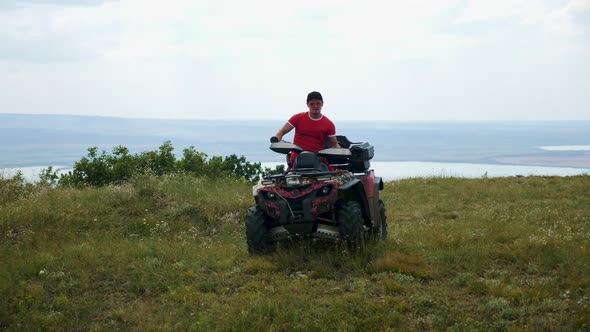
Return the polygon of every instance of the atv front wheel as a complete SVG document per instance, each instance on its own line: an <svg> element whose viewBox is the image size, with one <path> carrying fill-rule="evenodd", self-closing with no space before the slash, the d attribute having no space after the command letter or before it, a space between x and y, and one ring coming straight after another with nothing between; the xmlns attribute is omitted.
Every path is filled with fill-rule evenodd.
<svg viewBox="0 0 590 332"><path fill-rule="evenodd" d="M351 249L358 249L363 252L365 248L365 242L363 226L362 211L359 203L355 201L347 201L340 205L338 209L339 230L343 239L344 239Z"/></svg>
<svg viewBox="0 0 590 332"><path fill-rule="evenodd" d="M248 252L252 255L264 254L270 252L273 247L272 243L268 238L268 229L266 224L267 216L265 211L260 206L256 205L251 207L247 210L246 221L246 234L247 238Z"/></svg>

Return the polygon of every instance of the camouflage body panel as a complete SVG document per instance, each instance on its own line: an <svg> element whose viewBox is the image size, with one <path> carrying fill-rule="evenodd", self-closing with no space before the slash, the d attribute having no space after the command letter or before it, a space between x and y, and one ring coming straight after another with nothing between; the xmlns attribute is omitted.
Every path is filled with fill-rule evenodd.
<svg viewBox="0 0 590 332"><path fill-rule="evenodd" d="M268 216L278 221L283 224L314 221L316 217L331 211L334 207L336 201L339 184L338 181L327 181L325 182L318 182L297 186L289 186L279 185L261 188L258 191L259 203L266 211ZM327 194L321 193L324 186L329 188Z"/></svg>

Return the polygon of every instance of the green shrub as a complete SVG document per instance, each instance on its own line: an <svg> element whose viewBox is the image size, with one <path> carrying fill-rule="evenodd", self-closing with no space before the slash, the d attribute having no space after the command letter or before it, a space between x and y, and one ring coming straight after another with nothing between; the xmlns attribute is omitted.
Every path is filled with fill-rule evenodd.
<svg viewBox="0 0 590 332"><path fill-rule="evenodd" d="M22 172L18 171L15 175L11 177L6 179L0 176L0 206L9 203L16 201L29 195L34 189L34 185L25 182L25 179Z"/></svg>
<svg viewBox="0 0 590 332"><path fill-rule="evenodd" d="M98 186L113 184L120 184L127 181L133 177L145 174L151 174L159 176L178 173L182 173L213 178L224 177L231 177L253 183L257 182L262 175L284 172L284 165L273 169L267 168L263 170L260 163L249 163L244 156L231 155L226 157L214 156L208 159L207 154L198 151L192 146L184 149L182 158L177 161L174 151L174 147L170 141L166 141L155 151L147 151L137 154L130 154L126 147L120 146L114 147L111 153L104 151L99 152L97 147L88 148L88 155L74 164L74 169L66 174L61 175L56 182L57 176L50 167L41 174L41 182L52 184L58 183L63 186L79 186L83 185Z"/></svg>

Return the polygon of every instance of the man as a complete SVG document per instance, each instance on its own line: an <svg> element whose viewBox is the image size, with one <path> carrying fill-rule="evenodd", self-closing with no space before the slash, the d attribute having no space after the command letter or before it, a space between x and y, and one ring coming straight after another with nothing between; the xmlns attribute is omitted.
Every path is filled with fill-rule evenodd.
<svg viewBox="0 0 590 332"><path fill-rule="evenodd" d="M283 136L295 128L294 144L300 147L305 151L316 152L323 149L327 138L330 147L340 147L336 138L336 132L334 123L321 113L323 105L323 97L318 91L312 91L307 96L306 102L308 107L308 112L304 112L293 115L283 127L271 138L271 142L276 142L282 140ZM291 165L296 158L296 154L292 152L289 164Z"/></svg>
<svg viewBox="0 0 590 332"><path fill-rule="evenodd" d="M295 128L295 134L293 143L306 151L316 152L323 149L326 139L328 139L330 147L340 147L337 141L335 126L332 121L321 113L323 105L323 97L318 91L312 91L307 96L307 104L309 111L300 113L293 115L283 127L271 138L271 142L281 141L283 136Z"/></svg>

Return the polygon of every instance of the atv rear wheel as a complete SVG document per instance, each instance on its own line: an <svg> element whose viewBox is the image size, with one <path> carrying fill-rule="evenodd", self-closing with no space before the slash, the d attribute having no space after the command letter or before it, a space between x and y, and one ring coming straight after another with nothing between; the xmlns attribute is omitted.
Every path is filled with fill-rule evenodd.
<svg viewBox="0 0 590 332"><path fill-rule="evenodd" d="M374 225L369 231L369 239L374 242L378 242L387 238L387 229L386 212L383 200L379 200L378 203L379 220L379 224Z"/></svg>
<svg viewBox="0 0 590 332"><path fill-rule="evenodd" d="M256 255L268 253L272 250L273 246L272 242L268 238L267 216L265 211L260 206L256 205L251 207L247 210L246 221L246 231L248 251L251 255Z"/></svg>
<svg viewBox="0 0 590 332"><path fill-rule="evenodd" d="M383 240L387 240L387 234L388 236L386 211L383 200L379 200L379 210L381 222L380 229L380 239Z"/></svg>
<svg viewBox="0 0 590 332"><path fill-rule="evenodd" d="M355 201L346 201L339 206L337 214L338 214L339 226L340 233L343 238L351 249L356 250L364 251L365 247L365 239L363 227L362 211L359 203Z"/></svg>

